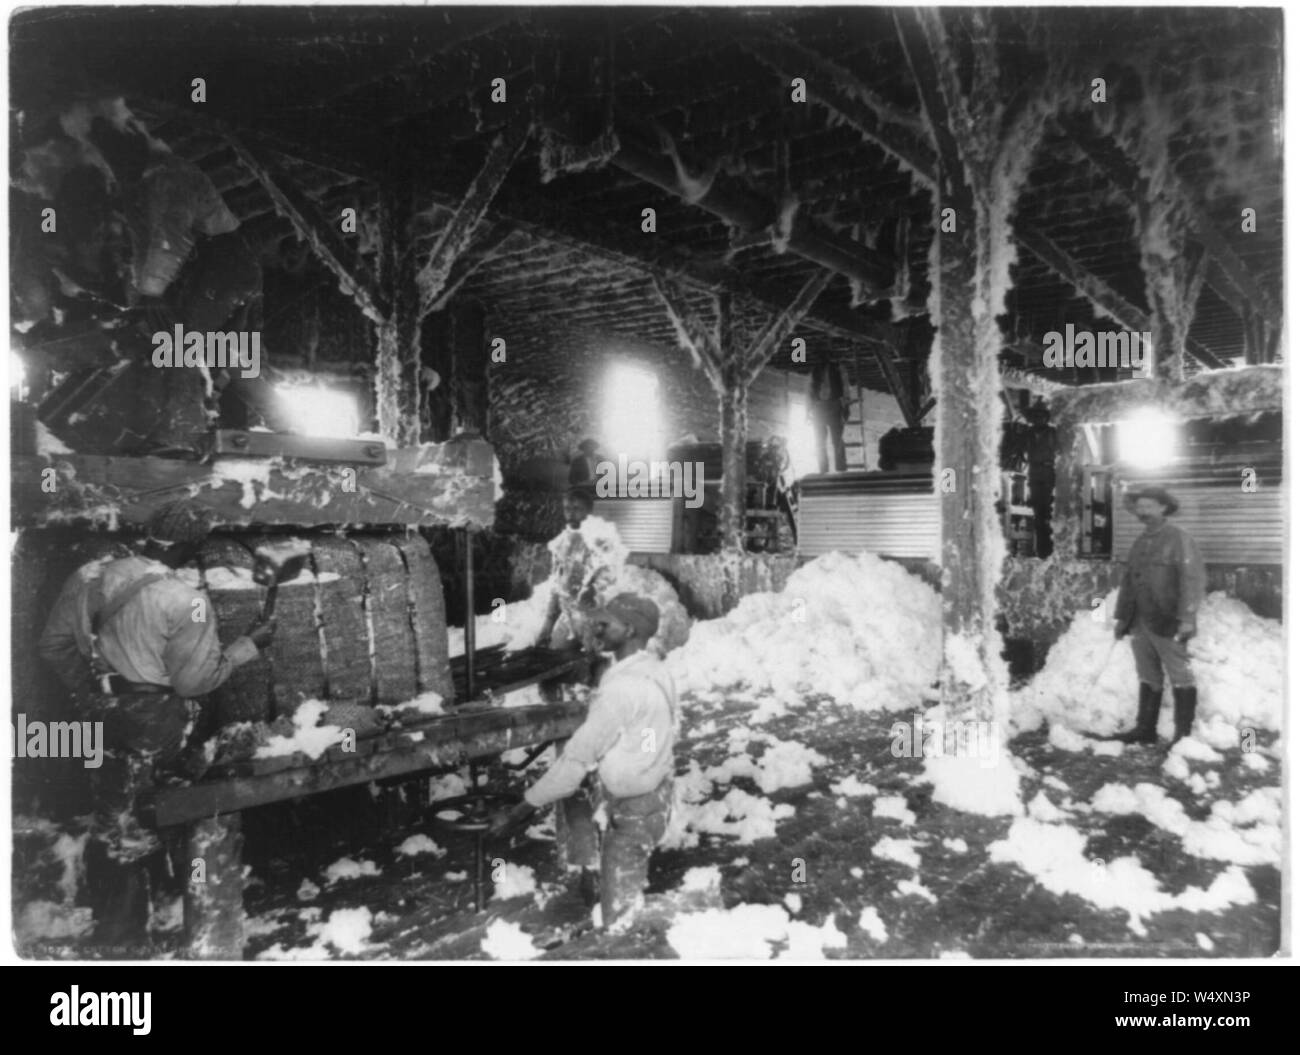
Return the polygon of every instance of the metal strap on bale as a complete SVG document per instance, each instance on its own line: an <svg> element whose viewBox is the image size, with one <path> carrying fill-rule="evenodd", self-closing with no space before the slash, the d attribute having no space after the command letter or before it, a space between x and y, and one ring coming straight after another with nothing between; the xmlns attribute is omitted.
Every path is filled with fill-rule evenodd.
<svg viewBox="0 0 1300 1055"><path fill-rule="evenodd" d="M363 557L371 607L376 662L376 682L378 702L390 704L409 700L418 694L416 649L409 599L407 566L390 538L369 536L355 539ZM416 622L426 617L417 611Z"/></svg>
<svg viewBox="0 0 1300 1055"><path fill-rule="evenodd" d="M447 626L444 595L439 571L428 544L421 536L402 537L396 544L404 559L409 573L407 581L410 603L414 614L413 629L416 657L419 692L436 691L449 703L454 697L448 654Z"/></svg>
<svg viewBox="0 0 1300 1055"><path fill-rule="evenodd" d="M318 585L313 581L298 583L292 582L282 583L277 590L275 609L276 631L270 643L270 660L272 669L275 710L277 716L292 715L302 701L308 699L322 699L326 696L327 680L317 620ZM260 597L266 592L258 590Z"/></svg>

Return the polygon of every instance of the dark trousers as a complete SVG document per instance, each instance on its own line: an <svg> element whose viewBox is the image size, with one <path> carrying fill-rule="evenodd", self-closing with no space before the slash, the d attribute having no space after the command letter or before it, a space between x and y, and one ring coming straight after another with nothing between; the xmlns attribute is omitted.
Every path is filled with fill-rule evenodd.
<svg viewBox="0 0 1300 1055"><path fill-rule="evenodd" d="M88 720L103 722L104 757L101 767L90 771L94 804L86 863L86 879L96 923L96 940L115 943L133 943L145 940L155 878L166 871L164 846L156 832L141 824L136 811L139 798L184 762L187 740L198 712L196 703L168 693L128 693L111 696L95 695L84 700L83 710Z"/></svg>
<svg viewBox="0 0 1300 1055"><path fill-rule="evenodd" d="M96 695L85 701L84 712L89 720L103 723L104 760L99 769L90 771L95 804L92 836L106 843L109 857L130 862L157 850L157 838L141 827L135 816L136 798L153 787L160 775L173 771L183 759L188 735L197 714L196 704L170 693L126 693L112 696Z"/></svg>
<svg viewBox="0 0 1300 1055"><path fill-rule="evenodd" d="M1035 556L1042 558L1050 556L1053 550L1052 526L1051 521L1053 504L1050 500L1045 503L1036 503L1032 506L1034 513L1035 547Z"/></svg>
<svg viewBox="0 0 1300 1055"><path fill-rule="evenodd" d="M647 881L650 856L666 832L671 809L673 781L670 776L653 792L624 799L606 799L609 816L601 847L601 883L602 917L606 927L613 925L625 914L635 911L643 896Z"/></svg>
<svg viewBox="0 0 1300 1055"><path fill-rule="evenodd" d="M626 798L612 798L601 789L589 790L586 786L559 804L561 830L556 834L569 869L600 867L602 918L606 927L636 907L646 886L650 856L666 832L672 805L673 780L670 776L653 792ZM598 833L594 819L594 802L604 802L608 823L602 833Z"/></svg>
<svg viewBox="0 0 1300 1055"><path fill-rule="evenodd" d="M811 414L813 419L815 443L820 473L828 473L827 434L836 472L843 472L846 467L845 449L843 431L845 419L843 405L837 398L830 400L815 400L811 405Z"/></svg>

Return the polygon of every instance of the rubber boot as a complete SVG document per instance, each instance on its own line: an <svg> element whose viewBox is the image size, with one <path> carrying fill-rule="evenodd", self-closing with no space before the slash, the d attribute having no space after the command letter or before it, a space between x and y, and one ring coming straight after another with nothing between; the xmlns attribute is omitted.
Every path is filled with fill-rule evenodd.
<svg viewBox="0 0 1300 1055"><path fill-rule="evenodd" d="M578 886L579 895L585 908L590 909L599 904L601 899L599 870L593 868L582 868Z"/></svg>
<svg viewBox="0 0 1300 1055"><path fill-rule="evenodd" d="M1190 735L1195 716L1197 704L1197 690L1195 686L1180 688L1175 687L1173 691L1174 701L1174 735L1171 743L1176 743L1182 738Z"/></svg>
<svg viewBox="0 0 1300 1055"><path fill-rule="evenodd" d="M1137 722L1133 729L1115 738L1122 743L1150 744L1157 741L1157 723L1161 699L1161 690L1144 683L1140 683L1140 689Z"/></svg>

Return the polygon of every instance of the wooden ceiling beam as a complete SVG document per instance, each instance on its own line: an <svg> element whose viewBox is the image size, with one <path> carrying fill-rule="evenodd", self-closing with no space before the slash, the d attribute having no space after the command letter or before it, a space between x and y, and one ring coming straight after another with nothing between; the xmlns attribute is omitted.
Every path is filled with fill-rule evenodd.
<svg viewBox="0 0 1300 1055"><path fill-rule="evenodd" d="M419 315L424 316L431 310L446 286L452 267L468 246L476 228L487 212L495 195L532 132L532 117L530 109L517 118L494 141L485 159L457 206L454 215L443 228L416 276L416 284L419 291Z"/></svg>
<svg viewBox="0 0 1300 1055"><path fill-rule="evenodd" d="M1280 318L1281 313L1271 295L1259 285L1240 257L1226 240L1218 227L1179 180L1179 191L1192 221L1191 236L1205 248L1216 267L1209 270L1205 279L1218 295L1244 318L1252 311L1259 310L1271 318ZM1142 193L1142 180L1135 164L1119 150L1109 150L1098 137L1096 128L1089 117L1058 118L1058 125L1088 159L1132 202Z"/></svg>
<svg viewBox="0 0 1300 1055"><path fill-rule="evenodd" d="M914 170L920 178L934 188L938 183L937 158L926 148L902 146L905 141L887 131L886 114L873 112L865 100L871 95L851 73L799 44L774 38L758 42L742 41L742 46L783 76L793 69L812 69L823 76L808 78L809 97L851 125L864 136ZM1149 317L1039 230L1024 226L1015 233L1018 243L1105 313L1131 329L1142 330L1149 328ZM906 48L918 50L922 71L928 70L929 50L919 33L919 23L903 19L899 28L917 39L905 40ZM1189 338L1187 352L1210 368L1223 367L1221 360L1198 342ZM961 165L955 140L950 134L939 138L951 164ZM933 84L923 90L918 81L918 92L945 115L946 109Z"/></svg>
<svg viewBox="0 0 1300 1055"><path fill-rule="evenodd" d="M1130 330L1142 332L1152 328L1148 314L1133 304L1096 274L1087 270L1041 232L1032 230L1020 232L1017 241L1052 271L1074 288L1098 310L1112 318ZM1184 350L1202 364L1212 369L1218 369L1227 366L1216 355L1189 336Z"/></svg>
<svg viewBox="0 0 1300 1055"><path fill-rule="evenodd" d="M160 121L176 121L185 126L201 129L207 134L225 140L234 134L246 144L360 180L375 181L380 173L369 164L360 162L353 157L305 141L292 131L283 132L260 125L255 126L244 122L233 122L186 107L127 91L126 100L133 113L143 117L153 116Z"/></svg>
<svg viewBox="0 0 1300 1055"><path fill-rule="evenodd" d="M957 208L958 212L972 215L970 195L960 149L953 131L953 119L948 106L948 97L959 101L962 96L954 85L942 86L940 82L945 74L936 61L935 25L923 12L894 12L895 25L933 138L939 167L931 175L931 183L937 188L942 202ZM955 81L957 71L949 71L951 78Z"/></svg>
<svg viewBox="0 0 1300 1055"><path fill-rule="evenodd" d="M691 304L685 290L671 277L658 273L651 273L653 288L663 304L675 331L679 344L690 353L697 369L702 369L716 392L725 393L726 387L722 368L723 348L717 320L712 326L705 323ZM715 306L719 302L715 296Z"/></svg>
<svg viewBox="0 0 1300 1055"><path fill-rule="evenodd" d="M603 257L624 267L655 276L664 276L711 294L726 292L780 313L791 303L787 291L720 265L702 263L678 247L663 247L647 252L644 239L634 247L607 224L594 223L579 212L569 210L549 200L510 189L497 199L491 217L510 224L534 238ZM875 358L883 379L909 424L916 424L916 408L912 405L894 359L900 348L898 335L891 324L868 319L854 311L834 305L822 305L804 315L805 323L826 335L857 345L867 344L869 353Z"/></svg>
<svg viewBox="0 0 1300 1055"><path fill-rule="evenodd" d="M619 133L620 148L610 163L662 191L713 214L730 225L745 231L766 228L778 218L778 206L743 188L722 189L716 177L707 188L690 188L683 186L676 169L669 159L640 145L634 134ZM787 243L789 251L813 263L861 282L870 290L885 291L892 287L895 277L894 262L886 255L829 230L819 223L796 215Z"/></svg>
<svg viewBox="0 0 1300 1055"><path fill-rule="evenodd" d="M515 232L507 224L497 224L484 234L478 234L451 268L441 291L429 308L430 313L442 310L470 277L484 264L493 257L504 242Z"/></svg>
<svg viewBox="0 0 1300 1055"><path fill-rule="evenodd" d="M886 106L852 73L782 33L770 30L763 34L739 39L740 47L783 79L800 76L805 79L809 96L848 124L873 144L928 182L932 182L936 158L933 151L915 133L914 123L901 123L898 109Z"/></svg>
<svg viewBox="0 0 1300 1055"><path fill-rule="evenodd" d="M337 233L336 225L322 215L315 204L297 189L292 179L263 148L243 142L232 133L227 137L231 147L273 200L278 211L289 220L302 238L306 240L321 263L339 278L340 284L366 316L376 323L384 323L390 310L378 292L378 287L363 260Z"/></svg>
<svg viewBox="0 0 1300 1055"><path fill-rule="evenodd" d="M767 365L776 348L785 342L804 318L818 297L825 291L833 276L829 271L819 270L803 285L787 309L774 314L768 325L745 352L742 369L746 385L751 384Z"/></svg>

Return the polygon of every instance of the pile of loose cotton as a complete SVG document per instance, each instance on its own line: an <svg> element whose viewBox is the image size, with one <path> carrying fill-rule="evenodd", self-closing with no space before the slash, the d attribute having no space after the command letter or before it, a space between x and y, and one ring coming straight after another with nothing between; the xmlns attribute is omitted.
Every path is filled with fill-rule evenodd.
<svg viewBox="0 0 1300 1055"><path fill-rule="evenodd" d="M781 592L747 595L727 617L694 624L687 644L670 655L668 661L681 689L697 691L744 686L752 690L769 691L785 702L794 702L811 694L822 694L861 710L906 710L916 708L938 674L941 649L940 598L932 588L897 564L869 554L830 553L795 571Z"/></svg>

